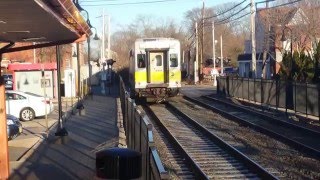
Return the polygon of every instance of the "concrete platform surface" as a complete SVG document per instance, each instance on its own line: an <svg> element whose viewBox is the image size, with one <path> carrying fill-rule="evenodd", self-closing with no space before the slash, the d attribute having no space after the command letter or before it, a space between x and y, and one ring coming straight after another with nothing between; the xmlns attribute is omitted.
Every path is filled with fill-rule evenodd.
<svg viewBox="0 0 320 180"><path fill-rule="evenodd" d="M55 136L57 125L56 123L51 129L48 139L44 139L35 144L22 158L17 161L10 161L10 179L28 179L32 180L43 179L49 180L64 179L97 179L95 176L95 153L104 148L114 147L118 145L117 111L117 102L115 97L109 96L98 96L94 95L92 99L88 97L84 102L85 110L85 114L79 115L79 114L71 116L63 125L68 132L68 136L62 137ZM12 144L13 149L15 147L23 148L23 146L29 147L28 142L23 142L23 138L20 143L16 142L18 144ZM37 141L36 137L33 141Z"/></svg>

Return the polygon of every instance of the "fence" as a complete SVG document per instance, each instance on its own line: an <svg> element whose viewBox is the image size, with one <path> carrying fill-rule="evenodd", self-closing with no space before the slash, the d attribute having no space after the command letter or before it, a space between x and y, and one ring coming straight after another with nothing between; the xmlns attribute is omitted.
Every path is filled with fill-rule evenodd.
<svg viewBox="0 0 320 180"><path fill-rule="evenodd" d="M123 114L124 120L124 126L126 134L127 140L127 144L128 148L138 151L142 153L142 179L158 180L159 179L169 179L168 172L164 168L158 154L155 145L154 147L153 135L152 131L153 127L148 118L136 105L133 99L129 98L129 94L127 92L123 81L120 76L120 96L121 106Z"/></svg>
<svg viewBox="0 0 320 180"><path fill-rule="evenodd" d="M272 106L276 108L282 108L293 110L296 114L296 112L304 114L308 117L308 115L316 116L320 119L319 113L320 111L320 95L320 86L317 84L300 83L291 81L271 80L259 79L239 78L231 77L226 76L226 77L217 77L218 86L217 88L218 92L228 96L239 98L241 99Z"/></svg>

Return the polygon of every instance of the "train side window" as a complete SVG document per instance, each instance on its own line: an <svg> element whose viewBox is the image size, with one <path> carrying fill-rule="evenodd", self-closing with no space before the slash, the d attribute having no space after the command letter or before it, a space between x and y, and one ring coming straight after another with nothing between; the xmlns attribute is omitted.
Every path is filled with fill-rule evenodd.
<svg viewBox="0 0 320 180"><path fill-rule="evenodd" d="M137 66L138 64L138 68L145 68L146 67L145 58L145 54L138 54L137 57L137 61L138 59L137 64L138 62Z"/></svg>
<svg viewBox="0 0 320 180"><path fill-rule="evenodd" d="M162 66L162 56L161 55L157 55L155 56L156 60L156 65L158 66Z"/></svg>
<svg viewBox="0 0 320 180"><path fill-rule="evenodd" d="M170 67L178 67L178 55L176 54L170 54Z"/></svg>

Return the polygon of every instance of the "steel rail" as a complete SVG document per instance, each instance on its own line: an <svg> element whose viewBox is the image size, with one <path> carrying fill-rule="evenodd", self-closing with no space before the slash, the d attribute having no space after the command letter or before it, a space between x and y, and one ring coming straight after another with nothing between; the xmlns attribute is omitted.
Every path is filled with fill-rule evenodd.
<svg viewBox="0 0 320 180"><path fill-rule="evenodd" d="M174 136L165 126L151 109L147 106L143 106L143 109L145 109L147 114L152 118L160 129L161 133L162 131L163 133L169 142L177 151L181 153L180 155L187 161L188 161L187 165L189 165L189 168L192 169L192 170L196 177L196 179L209 179L209 178L201 169L198 165L184 149L182 146Z"/></svg>
<svg viewBox="0 0 320 180"><path fill-rule="evenodd" d="M180 116L187 120L187 121L198 129L203 133L212 141L216 143L222 148L245 164L250 170L254 172L262 178L265 179L279 179L273 175L266 170L258 164L245 155L235 148L230 145L226 142L211 132L206 128L190 117L182 112L177 108L173 105L167 102L167 106Z"/></svg>
<svg viewBox="0 0 320 180"><path fill-rule="evenodd" d="M281 120L273 117L264 113L247 108L246 107L242 105L238 105L230 103L226 101L223 101L219 99L213 97L207 96L202 96L202 97L213 101L217 101L220 103L221 103L232 106L237 109L254 114L257 116L266 120L272 121L274 123L291 128L293 128L308 134L318 136L319 136L320 139L320 132L307 128L302 126Z"/></svg>
<svg viewBox="0 0 320 180"><path fill-rule="evenodd" d="M186 96L183 96L185 99L195 103L201 105L201 106L214 111L230 119L254 129L259 132L263 133L272 137L274 137L299 151L315 157L318 159L320 158L320 151L316 149L305 144L299 142L293 139L291 139L279 133L275 132L270 129L266 128L235 115L203 102L194 98ZM318 132L314 131L311 131L307 132L307 128L303 128L299 129L300 126L295 125L293 126L289 125L293 123L287 124L283 121L277 120L277 123L274 118L274 123L299 130L301 130L308 133L308 134L313 133L318 136ZM242 111L248 112L258 116L263 116L264 118L268 118L260 113L250 110L241 108L233 106L232 104L233 107L238 108ZM231 105L223 101L218 101L219 103L223 103L231 106ZM211 101L213 101L212 98Z"/></svg>

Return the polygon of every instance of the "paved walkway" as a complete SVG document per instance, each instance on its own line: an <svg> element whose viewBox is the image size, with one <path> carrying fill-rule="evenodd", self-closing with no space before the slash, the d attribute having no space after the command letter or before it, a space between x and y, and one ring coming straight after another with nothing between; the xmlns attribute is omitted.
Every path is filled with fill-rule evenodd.
<svg viewBox="0 0 320 180"><path fill-rule="evenodd" d="M64 124L64 126L70 135L63 137L59 137L55 136L56 126L51 129L48 139L42 141L37 144L24 156L18 161L10 162L11 175L10 179L47 179L95 179L95 153L104 148L114 147L118 145L117 110L116 98L117 94L114 89L109 96L95 95L91 98L87 98L84 103L86 113L80 116L79 114L71 116Z"/></svg>

